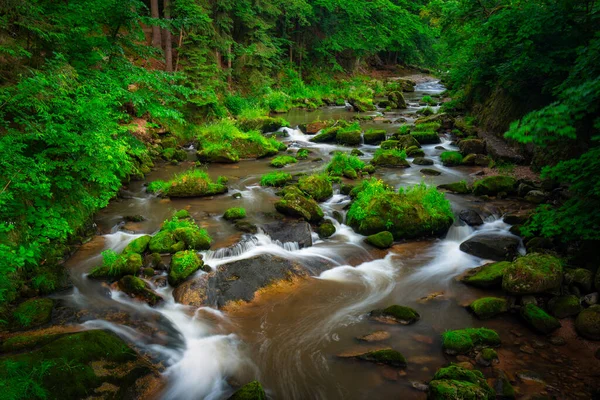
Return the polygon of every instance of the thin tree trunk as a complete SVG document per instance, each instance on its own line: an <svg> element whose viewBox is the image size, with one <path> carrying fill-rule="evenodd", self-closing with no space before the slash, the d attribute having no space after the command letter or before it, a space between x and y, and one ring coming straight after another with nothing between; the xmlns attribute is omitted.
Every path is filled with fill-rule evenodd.
<svg viewBox="0 0 600 400"><path fill-rule="evenodd" d="M229 44L228 49L228 82L229 88L231 91L232 81L232 46L233 45Z"/></svg>
<svg viewBox="0 0 600 400"><path fill-rule="evenodd" d="M152 45L157 48L161 48L161 31L159 26L153 25L152 28ZM159 9L158 0L151 0L151 16L155 19L159 20Z"/></svg>
<svg viewBox="0 0 600 400"><path fill-rule="evenodd" d="M178 39L177 55L176 57L174 71L177 72L178 70L179 63L180 51L182 45L183 37L183 28L181 28L180 30L179 41Z"/></svg>
<svg viewBox="0 0 600 400"><path fill-rule="evenodd" d="M164 29L165 44L165 48L166 72L173 72L173 66L172 43L172 36L169 28ZM170 12L170 0L164 0L164 17L167 21L171 19Z"/></svg>

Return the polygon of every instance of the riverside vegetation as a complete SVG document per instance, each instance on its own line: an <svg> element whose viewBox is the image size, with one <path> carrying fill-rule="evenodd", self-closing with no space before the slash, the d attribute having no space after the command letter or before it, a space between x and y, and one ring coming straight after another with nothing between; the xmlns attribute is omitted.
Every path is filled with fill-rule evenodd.
<svg viewBox="0 0 600 400"><path fill-rule="evenodd" d="M103 329L120 324L147 334L136 319L108 309L79 311L63 297L74 287L97 286L170 320L173 305L220 308L234 316L248 301L259 304L279 289L317 275L327 282L344 263L368 277L364 286L388 295L360 304L363 323L393 327L357 338L371 346L339 354L340 364L377 369L387 381L396 383L423 361L398 352L396 325L408 333L429 322L433 309L423 306L443 294L430 294L411 306L396 304L385 290L370 275L370 262L387 263L413 243L450 243L453 228L469 225L472 235L460 238L460 251L483 265L449 271L443 284L490 291L468 300L458 317L464 326L442 327L435 342L410 332L421 344L430 342L445 359L429 363L434 370L411 384L430 399L514 397L520 394L595 396L600 388L592 381L569 377L558 390L513 365L506 326L524 325L537 337L535 350L518 338L518 348L532 367L548 345L561 346L569 329L600 358L600 258L596 250L600 239L600 108L600 5L591 0L577 2L492 0L277 1L75 0L65 2L8 0L0 4L0 172L0 386L6 399L135 398L161 394L166 398L202 397L250 399L306 395L264 373L265 389L254 375L220 372L209 392L177 391L177 372L163 373L163 359L151 352L157 347ZM91 253L85 286L65 267L67 259L99 232L94 217L110 204L131 198L126 189L144 183L142 195L177 210L201 198L219 228L185 209L170 211L158 226L144 215L125 216L128 223L149 227L125 245ZM506 231L490 229L489 215L474 203L502 210ZM448 91L414 94L431 76L439 76ZM274 253L245 255L261 243L263 233L280 246ZM262 205L230 203L247 195L248 186L261 193ZM173 325L145 327L154 334L181 328L181 315ZM289 255L312 246L323 251L314 259L310 249L302 261ZM253 187L224 166L248 171ZM387 385L381 397L410 389ZM353 243L332 255L328 251L348 239ZM578 354L582 371L594 355ZM239 243L237 248L221 238L221 229ZM400 181L422 166L412 184ZM371 259L350 255L358 245ZM192 357L203 362L220 357L206 354Z"/></svg>

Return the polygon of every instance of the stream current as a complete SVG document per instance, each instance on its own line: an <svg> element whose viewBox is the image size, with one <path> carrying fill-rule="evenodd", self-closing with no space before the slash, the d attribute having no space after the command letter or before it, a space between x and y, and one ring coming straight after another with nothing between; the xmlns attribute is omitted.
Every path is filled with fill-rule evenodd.
<svg viewBox="0 0 600 400"><path fill-rule="evenodd" d="M110 329L164 366L165 388L157 397L163 399L225 399L234 391L233 387L257 379L273 399L352 399L425 398L424 393L413 389L412 382L429 380L438 368L448 362L441 348L441 335L445 330L477 326L487 326L498 330L502 338L514 325L509 316L485 322L477 321L463 306L483 294L454 280L463 272L486 261L459 251L460 243L471 236L490 231L509 236L509 226L502 221L502 204L482 203L469 196L447 195L456 214L463 208L477 208L485 218L485 224L475 230L456 219L445 238L401 243L385 251L375 249L364 243L364 238L345 225L334 222L337 231L330 239L321 240L313 233L314 246L301 249L294 243L275 243L265 234L243 235L220 216L230 207L245 207L251 222L259 225L271 221L276 197L274 189L259 186L260 175L271 171L268 160L255 160L232 165L210 165L208 172L215 179L221 175L229 177L230 194L212 198L167 200L147 194L142 182L131 183L126 198L115 201L97 215L96 221L102 234L81 248L68 262L75 288L63 300L88 314L82 327ZM215 241L211 251L202 252L205 263L214 268L225 263L262 254L272 254L302 263L312 259L324 260L334 266L317 276L260 294L254 302L224 312L207 307L197 309L175 303L171 287L152 286L166 301L154 309L98 282L87 279L86 274L101 261L101 251L109 248L119 252L132 240L143 234L154 234L173 211L186 208L201 227L206 228ZM423 146L424 151L442 174L434 177L422 175L416 165L406 169L379 169L376 175L397 188L422 182L434 185L471 178L476 169L469 167L447 168L441 165L438 146L454 149L449 138L443 138L441 144ZM392 335L383 345L404 353L409 367L403 371L351 360L338 356L381 346L377 343L360 343L355 338L383 329ZM351 150L343 146L311 143L299 129L284 128L288 136L281 139L292 148L309 148L310 158L287 167L286 173L319 172L328 161L333 150ZM418 84L414 93L406 93L409 108L397 114L385 114L393 123L371 122L362 123L363 129L376 128L394 132L401 124L400 117L412 122L421 96L439 94L445 89L438 81ZM368 311L398 303L415 308L423 318L413 326L383 326L367 319ZM321 119L350 119L357 114L340 107L330 107L313 111L294 110L282 116L295 126ZM146 182L170 177L173 173L189 168L195 156L191 148L189 162L177 166L165 165L150 173ZM350 199L338 193L321 205L327 217L331 218L334 211L343 212ZM122 224L123 216L137 214L147 217L143 222ZM376 146L360 145L365 162L371 159ZM239 200L230 196L238 191L242 196ZM323 161L313 162L319 156Z"/></svg>

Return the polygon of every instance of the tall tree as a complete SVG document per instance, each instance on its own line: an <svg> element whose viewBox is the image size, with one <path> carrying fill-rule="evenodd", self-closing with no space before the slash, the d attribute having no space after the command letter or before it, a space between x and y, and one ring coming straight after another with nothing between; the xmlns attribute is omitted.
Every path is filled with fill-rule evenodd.
<svg viewBox="0 0 600 400"><path fill-rule="evenodd" d="M152 26L152 45L157 48L161 48L162 46L161 33L161 29L155 22ZM151 17L157 21L160 17L158 0L151 0Z"/></svg>

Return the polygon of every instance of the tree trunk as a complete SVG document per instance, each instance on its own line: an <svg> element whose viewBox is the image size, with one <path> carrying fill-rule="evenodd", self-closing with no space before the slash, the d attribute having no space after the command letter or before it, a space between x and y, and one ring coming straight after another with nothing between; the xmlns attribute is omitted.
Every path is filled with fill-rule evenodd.
<svg viewBox="0 0 600 400"><path fill-rule="evenodd" d="M165 50L166 72L173 72L173 66L172 43L172 36L169 28L164 29L165 45ZM170 12L170 0L164 0L164 17L167 21L171 19Z"/></svg>
<svg viewBox="0 0 600 400"><path fill-rule="evenodd" d="M230 90L231 90L232 82L232 46L233 45L229 44L228 51L228 85Z"/></svg>
<svg viewBox="0 0 600 400"><path fill-rule="evenodd" d="M152 28L152 46L157 48L161 48L161 31L159 26L153 25ZM158 0L151 0L151 17L155 19L159 19L159 9Z"/></svg>

